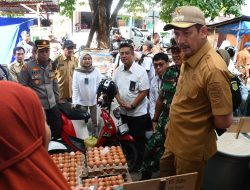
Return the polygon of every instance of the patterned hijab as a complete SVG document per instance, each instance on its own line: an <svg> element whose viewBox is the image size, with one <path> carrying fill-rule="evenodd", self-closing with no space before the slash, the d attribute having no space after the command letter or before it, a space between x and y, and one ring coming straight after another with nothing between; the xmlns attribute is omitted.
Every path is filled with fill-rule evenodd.
<svg viewBox="0 0 250 190"><path fill-rule="evenodd" d="M0 92L1 96L0 103L0 184L1 190L41 189L66 190L71 190L63 176L53 162L44 146L45 134L45 123L44 116L41 104L36 94L31 89L22 86L17 83L5 81L0 81Z"/></svg>

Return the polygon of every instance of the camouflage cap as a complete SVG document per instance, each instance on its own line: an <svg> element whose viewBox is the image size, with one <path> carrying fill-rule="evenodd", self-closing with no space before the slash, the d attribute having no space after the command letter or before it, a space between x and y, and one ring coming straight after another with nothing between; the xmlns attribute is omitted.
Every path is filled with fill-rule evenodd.
<svg viewBox="0 0 250 190"><path fill-rule="evenodd" d="M172 16L172 22L165 25L163 29L165 31L175 28L188 28L196 24L206 25L204 14L200 9L194 6L184 6L180 7L176 7L175 11Z"/></svg>

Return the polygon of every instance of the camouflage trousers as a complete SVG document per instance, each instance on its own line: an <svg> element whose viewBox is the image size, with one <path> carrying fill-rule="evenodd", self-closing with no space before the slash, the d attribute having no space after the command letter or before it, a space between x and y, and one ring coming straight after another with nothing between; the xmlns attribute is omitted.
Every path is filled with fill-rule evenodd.
<svg viewBox="0 0 250 190"><path fill-rule="evenodd" d="M146 145L144 154L144 158L142 167L142 171L152 171L150 172L156 171L159 169L160 159L164 152L165 132L164 133L165 126L167 122L167 114L166 114L163 112L160 117L157 126L156 132L151 136Z"/></svg>

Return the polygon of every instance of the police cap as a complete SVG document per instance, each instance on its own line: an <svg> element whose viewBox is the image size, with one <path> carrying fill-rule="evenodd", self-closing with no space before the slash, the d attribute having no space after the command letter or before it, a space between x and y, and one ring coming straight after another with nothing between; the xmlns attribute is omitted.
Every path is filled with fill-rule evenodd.
<svg viewBox="0 0 250 190"><path fill-rule="evenodd" d="M35 43L35 47L38 49L50 48L50 42L47 40L36 40Z"/></svg>

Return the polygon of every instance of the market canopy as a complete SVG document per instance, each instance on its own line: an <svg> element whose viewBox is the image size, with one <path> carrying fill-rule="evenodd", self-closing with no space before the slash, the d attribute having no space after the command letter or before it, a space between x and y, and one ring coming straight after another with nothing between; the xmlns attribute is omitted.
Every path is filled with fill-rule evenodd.
<svg viewBox="0 0 250 190"><path fill-rule="evenodd" d="M0 13L5 14L26 14L33 13L34 15L34 11L33 10L37 11L38 8L40 13L48 13L59 12L59 0L34 0L30 1L24 0L0 0Z"/></svg>
<svg viewBox="0 0 250 190"><path fill-rule="evenodd" d="M218 23L207 25L210 30L215 30L219 32L217 33L227 34L231 34L235 35L238 40L239 41L242 37L242 36L246 34L250 34L250 16L243 16L245 15L228 20Z"/></svg>

